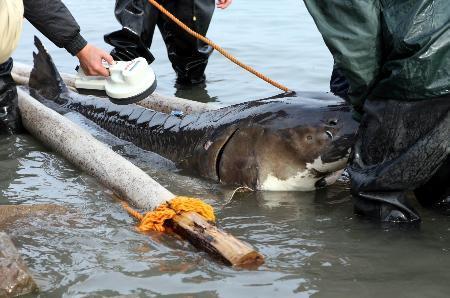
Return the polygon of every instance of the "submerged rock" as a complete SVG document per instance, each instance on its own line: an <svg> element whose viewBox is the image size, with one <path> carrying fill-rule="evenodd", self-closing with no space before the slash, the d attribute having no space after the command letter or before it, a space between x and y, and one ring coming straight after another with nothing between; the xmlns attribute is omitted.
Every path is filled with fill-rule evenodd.
<svg viewBox="0 0 450 298"><path fill-rule="evenodd" d="M27 217L31 218L38 215L58 214L62 214L67 212L67 208L59 205L51 204L40 204L38 205L0 205L0 229L13 222L17 220L22 219Z"/></svg>
<svg viewBox="0 0 450 298"><path fill-rule="evenodd" d="M29 272L28 269L8 235L4 232L0 232L0 297L11 297L28 294L37 291L38 287Z"/></svg>
<svg viewBox="0 0 450 298"><path fill-rule="evenodd" d="M37 291L38 287L29 272L25 263L9 237L6 233L0 232L0 297L11 297L23 295ZM1 230L18 220L32 219L38 216L53 214L62 214L67 212L67 208L58 205L50 204L43 204L39 205L4 205L0 206L0 230Z"/></svg>

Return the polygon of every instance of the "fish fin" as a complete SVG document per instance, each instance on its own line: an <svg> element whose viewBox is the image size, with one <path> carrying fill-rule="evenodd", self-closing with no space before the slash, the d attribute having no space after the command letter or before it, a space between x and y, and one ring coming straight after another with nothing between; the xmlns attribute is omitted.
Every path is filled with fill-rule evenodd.
<svg viewBox="0 0 450 298"><path fill-rule="evenodd" d="M48 99L54 99L58 98L60 94L68 92L67 87L60 75L51 57L38 37L35 36L34 39L35 45L38 51L37 53L33 52L34 63L33 68L30 75L29 86L30 88L35 90L40 95Z"/></svg>

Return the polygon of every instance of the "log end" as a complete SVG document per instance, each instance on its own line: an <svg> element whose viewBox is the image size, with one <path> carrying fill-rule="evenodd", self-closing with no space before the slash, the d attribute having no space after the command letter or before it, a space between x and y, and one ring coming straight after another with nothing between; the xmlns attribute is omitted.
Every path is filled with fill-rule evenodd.
<svg viewBox="0 0 450 298"><path fill-rule="evenodd" d="M187 240L197 248L217 257L222 260L227 264L238 268L255 269L264 263L264 256L258 252L249 244L236 238L208 222L200 215L194 212L186 212L176 216L169 222L169 226L178 234Z"/></svg>
<svg viewBox="0 0 450 298"><path fill-rule="evenodd" d="M233 264L232 263L233 267L241 268L245 269L249 269L253 270L256 269L263 264L264 264L265 260L264 256L260 253L255 250L239 257L239 259L235 260Z"/></svg>

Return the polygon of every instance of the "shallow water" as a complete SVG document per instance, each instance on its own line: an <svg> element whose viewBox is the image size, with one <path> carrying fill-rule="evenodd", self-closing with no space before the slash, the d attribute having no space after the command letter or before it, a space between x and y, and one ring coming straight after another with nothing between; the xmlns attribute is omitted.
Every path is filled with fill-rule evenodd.
<svg viewBox="0 0 450 298"><path fill-rule="evenodd" d="M66 215L35 216L17 221L7 228L29 266L41 289L40 297L210 297L381 297L448 297L450 289L450 218L418 207L423 219L422 227L415 229L403 229L375 224L353 216L347 185L342 183L317 192L299 193L239 193L229 202L232 190L202 179L189 177L178 171L171 162L112 137L75 114L69 114L70 118L142 168L174 193L203 197L216 208L219 225L239 238L249 242L265 255L266 263L256 271L235 270L214 261L188 244L169 235L141 234L132 229L134 222L124 211L108 190L26 134L0 139L0 204L28 204L53 203L67 206L69 210ZM229 10L216 12L209 37L228 49L241 59L293 89L312 90L327 90L332 61L302 2L290 0L275 4L266 0L252 3L236 0ZM216 53L212 56L207 72L208 80L207 95L201 90L180 93L186 97L204 100L215 100L224 105L279 93L275 89L245 73ZM113 1L96 1L93 11L91 1L65 1L81 24L85 37L95 43L102 46L102 34L119 28L112 15ZM154 43L154 53L157 59L153 66L158 76L158 91L164 94L175 94L173 72L169 66L159 33ZM31 63L33 29L26 25L20 48L14 56L19 62ZM63 51L47 45L62 71L71 72L76 62Z"/></svg>
<svg viewBox="0 0 450 298"><path fill-rule="evenodd" d="M248 1L236 1L226 10L216 10L209 32L208 37L241 60L273 79L278 81L293 90L323 91L328 89L328 82L332 67L332 59L302 2L297 0L286 0L281 4L275 4L271 1L263 0L253 5ZM177 92L174 87L175 75L170 65L160 33L156 30L151 51L157 60L152 64L158 80L158 91L164 94L173 94L202 101L217 101L224 104L240 102L246 99L264 98L281 92L278 89L257 78L238 67L216 52L211 57L206 73L208 82L206 90L201 88L189 91L181 90ZM92 1L78 0L64 1L71 10L81 25L83 37L94 44L109 50L110 46L103 42L103 34L121 29L113 14L114 1L105 0L95 1L95 9L92 8ZM32 64L33 35L43 36L27 23L19 46L14 56L21 62ZM73 73L78 61L61 49L57 48L44 38L44 43L50 51L57 65L61 71Z"/></svg>

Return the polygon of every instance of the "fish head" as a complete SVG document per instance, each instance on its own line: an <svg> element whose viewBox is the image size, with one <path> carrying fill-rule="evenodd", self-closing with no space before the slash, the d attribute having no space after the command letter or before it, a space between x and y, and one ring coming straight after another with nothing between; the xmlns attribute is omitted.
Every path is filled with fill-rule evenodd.
<svg viewBox="0 0 450 298"><path fill-rule="evenodd" d="M333 183L338 176L336 172L342 172L346 165L348 157L356 135L358 124L352 117L352 111L349 105L342 100L331 95L321 96L309 93L278 101L272 101L263 106L239 125L222 149L218 170L220 180L225 183L243 184L254 189L273 191L310 191Z"/></svg>

